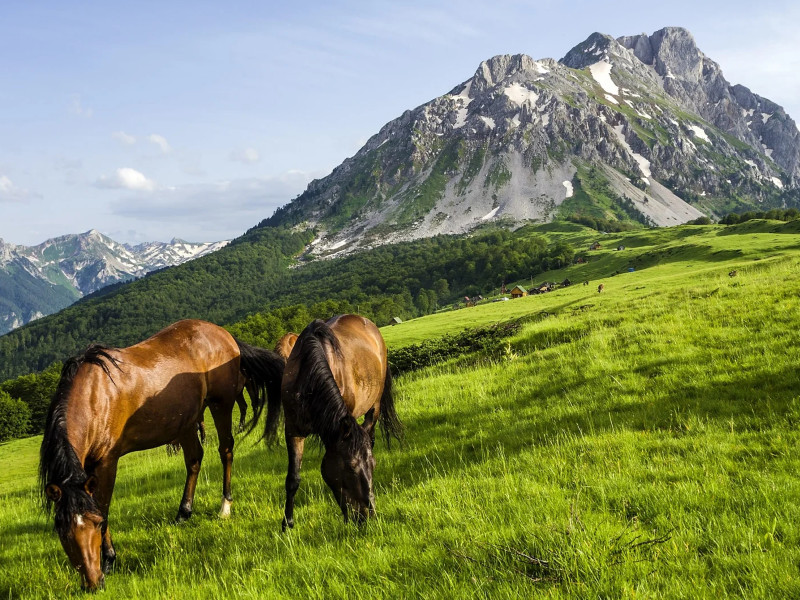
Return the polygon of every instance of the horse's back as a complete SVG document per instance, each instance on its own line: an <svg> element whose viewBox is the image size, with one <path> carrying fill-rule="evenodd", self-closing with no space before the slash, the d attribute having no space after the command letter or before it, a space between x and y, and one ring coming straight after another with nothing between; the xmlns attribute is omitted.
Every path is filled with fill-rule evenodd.
<svg viewBox="0 0 800 600"><path fill-rule="evenodd" d="M126 430L128 439L137 439L140 447L156 446L176 438L181 430L194 428L201 415L205 398L222 399L232 403L243 387L244 379L239 370L239 349L233 337L221 327L201 320L184 320L171 325L138 344L115 351L121 370L112 373L117 387L117 424Z"/></svg>
<svg viewBox="0 0 800 600"><path fill-rule="evenodd" d="M158 370L165 375L173 375L177 373L188 373L205 374L211 377L223 374L227 377L233 372L238 372L239 348L231 334L221 327L202 320L181 320L165 328L144 341L119 351L121 357L149 375Z"/></svg>
<svg viewBox="0 0 800 600"><path fill-rule="evenodd" d="M335 379L345 401L354 417L358 417L364 414L381 398L388 366L386 345L376 325L370 320L358 315L348 314L335 317L327 322L340 346L341 356L337 356L330 347L327 351L328 361Z"/></svg>

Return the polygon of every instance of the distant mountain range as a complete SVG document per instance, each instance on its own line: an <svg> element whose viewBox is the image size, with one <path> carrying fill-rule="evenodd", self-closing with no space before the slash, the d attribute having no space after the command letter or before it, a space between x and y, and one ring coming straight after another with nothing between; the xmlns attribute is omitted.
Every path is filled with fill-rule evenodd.
<svg viewBox="0 0 800 600"><path fill-rule="evenodd" d="M30 247L6 243L0 238L0 334L5 333L32 320L60 310L83 296L111 284L132 280L158 269L179 264L207 254L225 246L229 242L193 243L174 238L170 243L154 242L132 245L119 243L95 230L84 233L61 236Z"/></svg>
<svg viewBox="0 0 800 600"><path fill-rule="evenodd" d="M703 215L720 216L729 212L800 205L800 137L794 122L779 105L725 79L719 66L698 49L692 36L686 29L669 27L653 33L615 38L595 32L560 60L535 60L525 55L501 55L482 62L472 77L443 95L389 122L354 156L346 160L327 177L312 182L303 194L258 225L313 225L319 232L309 254L328 256L391 242L447 233L464 233L486 224L514 225L580 217L661 225L679 224Z"/></svg>

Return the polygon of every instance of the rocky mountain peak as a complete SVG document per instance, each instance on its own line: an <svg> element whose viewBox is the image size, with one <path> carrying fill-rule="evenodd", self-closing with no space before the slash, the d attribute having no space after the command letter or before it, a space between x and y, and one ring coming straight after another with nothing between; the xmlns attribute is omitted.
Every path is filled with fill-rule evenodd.
<svg viewBox="0 0 800 600"><path fill-rule="evenodd" d="M31 247L0 243L0 324L0 335L29 321L67 306L78 298L108 285L137 278L157 269L179 264L214 251L226 245L228 241L208 243L189 243L176 238L170 243L153 242L134 246L119 243L93 229L83 233L60 236Z"/></svg>
<svg viewBox="0 0 800 600"><path fill-rule="evenodd" d="M525 54L499 55L482 62L476 72L471 81L470 93L479 93L491 88L504 81L508 80L517 74L529 75L544 72L541 62L536 60Z"/></svg>
<svg viewBox="0 0 800 600"><path fill-rule="evenodd" d="M619 54L619 44L611 36L597 32L595 32L582 42L571 49L559 62L564 65L574 69L583 69L604 59L608 59L611 54Z"/></svg>
<svg viewBox="0 0 800 600"><path fill-rule="evenodd" d="M691 33L680 27L668 27L652 33L616 38L595 32L557 61L520 54L498 55L481 62L472 77L440 96L387 123L365 146L326 177L313 181L304 193L260 225L297 224L316 227L320 233L312 251L325 257L394 241L445 233L463 233L490 223L538 222L589 214L605 219L629 219L648 224L667 225L729 210L775 206L800 200L800 136L794 123L779 106L741 86L730 86L717 64L699 50Z"/></svg>

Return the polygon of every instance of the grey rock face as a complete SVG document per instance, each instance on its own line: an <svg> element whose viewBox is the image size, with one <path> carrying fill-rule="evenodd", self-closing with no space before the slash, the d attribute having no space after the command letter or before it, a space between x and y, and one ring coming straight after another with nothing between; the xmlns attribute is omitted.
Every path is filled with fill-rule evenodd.
<svg viewBox="0 0 800 600"><path fill-rule="evenodd" d="M578 214L607 193L616 198L610 207L591 209L610 218L626 218L618 207L628 202L627 214L657 225L676 224L702 215L729 212L736 195L742 208L779 206L796 197L800 177L800 142L795 124L778 105L726 81L719 66L699 50L691 34L683 28L665 28L658 32L617 38L594 32L558 62L551 59L535 60L525 55L499 55L481 63L472 77L442 96L405 113L382 128L355 156L346 160L327 177L311 183L304 194L263 223L315 224L322 232L313 251L328 256L393 241L446 233L462 233L492 221L510 225Z"/></svg>

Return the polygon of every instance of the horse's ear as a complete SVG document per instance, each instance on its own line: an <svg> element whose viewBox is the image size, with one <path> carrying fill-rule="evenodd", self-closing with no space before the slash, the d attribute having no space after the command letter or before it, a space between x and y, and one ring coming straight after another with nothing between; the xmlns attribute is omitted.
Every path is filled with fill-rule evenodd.
<svg viewBox="0 0 800 600"><path fill-rule="evenodd" d="M94 495L97 488L97 484L98 482L96 477L93 475L86 480L84 487L85 491L90 495Z"/></svg>
<svg viewBox="0 0 800 600"><path fill-rule="evenodd" d="M45 489L45 493L48 499L54 503L58 503L62 497L62 493L61 489L58 485L54 484L48 484Z"/></svg>

